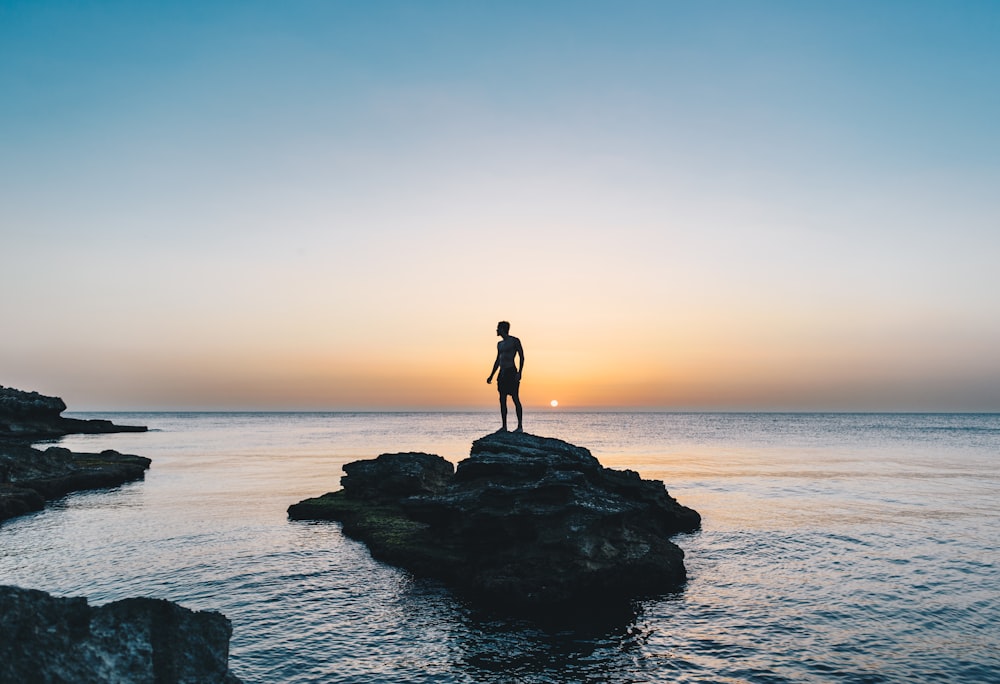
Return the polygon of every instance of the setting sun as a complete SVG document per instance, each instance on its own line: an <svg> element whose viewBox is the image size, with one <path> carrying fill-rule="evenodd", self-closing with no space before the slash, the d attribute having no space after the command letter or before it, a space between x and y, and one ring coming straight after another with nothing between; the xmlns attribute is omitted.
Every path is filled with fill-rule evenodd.
<svg viewBox="0 0 1000 684"><path fill-rule="evenodd" d="M557 407L559 403L557 400L553 399L550 403L551 407Z"/></svg>

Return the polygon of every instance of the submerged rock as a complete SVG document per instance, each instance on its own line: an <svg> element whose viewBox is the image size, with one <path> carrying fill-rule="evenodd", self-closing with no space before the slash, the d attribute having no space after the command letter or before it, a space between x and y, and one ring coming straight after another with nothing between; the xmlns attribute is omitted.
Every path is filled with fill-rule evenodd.
<svg viewBox="0 0 1000 684"><path fill-rule="evenodd" d="M341 521L345 534L364 541L375 558L403 567L419 575L441 578L477 602L518 612L545 612L558 608L615 609L632 598L660 594L677 588L686 579L682 550L668 539L674 533L697 530L701 516L672 498L661 481L642 480L636 472L606 469L585 449L560 440L521 433L498 432L474 441L470 456L455 468L442 457L419 453L384 454L375 459L346 464L342 490L292 505L288 512L291 519L324 519Z"/></svg>
<svg viewBox="0 0 1000 684"><path fill-rule="evenodd" d="M143 598L127 599L92 608L84 597L58 598L41 591L0 585L0 682L186 682L239 684L239 680L228 669L229 640L232 632L230 621L220 613L190 610L166 600Z"/></svg>
<svg viewBox="0 0 1000 684"><path fill-rule="evenodd" d="M61 398L42 395L36 392L29 392L0 386L0 437L25 441L43 439L52 439L71 434L95 434L125 432L142 432L148 429L144 426L128 426L116 425L110 421L97 419L87 420L64 417L60 415L67 407Z"/></svg>

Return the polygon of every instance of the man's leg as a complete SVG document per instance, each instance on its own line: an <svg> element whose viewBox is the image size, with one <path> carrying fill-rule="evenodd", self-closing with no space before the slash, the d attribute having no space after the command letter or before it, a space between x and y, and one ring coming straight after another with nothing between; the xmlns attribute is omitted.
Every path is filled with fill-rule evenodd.
<svg viewBox="0 0 1000 684"><path fill-rule="evenodd" d="M514 392L511 394L515 407L517 422L516 432L523 432L522 421L522 406L519 397L519 388L515 388Z"/></svg>
<svg viewBox="0 0 1000 684"><path fill-rule="evenodd" d="M502 430L507 432L507 409L506 394L500 393L499 397L500 405L500 412L502 420Z"/></svg>

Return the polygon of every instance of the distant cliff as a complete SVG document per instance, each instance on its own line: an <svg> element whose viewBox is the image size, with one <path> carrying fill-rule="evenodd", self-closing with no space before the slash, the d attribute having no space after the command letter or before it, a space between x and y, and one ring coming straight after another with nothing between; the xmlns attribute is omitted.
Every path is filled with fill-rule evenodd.
<svg viewBox="0 0 1000 684"><path fill-rule="evenodd" d="M69 434L93 434L123 432L142 432L148 429L144 426L120 426L106 420L83 420L64 417L60 415L67 407L61 398L41 395L36 392L29 392L0 386L0 438L23 440L32 440L57 438Z"/></svg>
<svg viewBox="0 0 1000 684"><path fill-rule="evenodd" d="M671 534L699 529L700 514L672 499L661 481L642 480L636 472L606 469L585 449L560 440L526 434L499 432L474 441L469 458L454 466L439 456L420 453L383 454L377 458L346 464L341 490L295 504L288 509L290 518L340 520L345 534L365 542L374 557L418 574L443 579L471 600L496 608L521 613L551 614L567 611L613 611L635 598L674 590L686 580L682 550L669 540Z"/></svg>
<svg viewBox="0 0 1000 684"><path fill-rule="evenodd" d="M0 585L0 682L185 682L239 684L239 680L228 669L229 640L232 632L231 622L217 612L193 611L166 600L143 598L127 599L92 608L84 597L59 598L40 591Z"/></svg>

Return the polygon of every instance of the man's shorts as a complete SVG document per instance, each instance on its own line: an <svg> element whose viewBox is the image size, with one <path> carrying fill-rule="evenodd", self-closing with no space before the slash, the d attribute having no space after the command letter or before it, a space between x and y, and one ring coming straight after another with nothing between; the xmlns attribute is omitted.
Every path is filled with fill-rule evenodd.
<svg viewBox="0 0 1000 684"><path fill-rule="evenodd" d="M509 395L517 393L519 386L520 378L516 368L510 366L509 368L500 368L497 380L497 384L498 392L502 395Z"/></svg>

